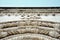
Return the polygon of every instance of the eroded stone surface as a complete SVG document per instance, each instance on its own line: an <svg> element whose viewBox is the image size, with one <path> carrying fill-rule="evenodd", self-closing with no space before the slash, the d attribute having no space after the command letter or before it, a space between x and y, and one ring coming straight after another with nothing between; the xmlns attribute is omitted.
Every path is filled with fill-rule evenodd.
<svg viewBox="0 0 60 40"><path fill-rule="evenodd" d="M23 40L25 39L28 40L26 39L30 40L34 39L39 40L58 40L60 39L52 38L52 37L40 34L31 34L27 33L29 34L24 34L14 35L1 39L2 40Z"/></svg>
<svg viewBox="0 0 60 40"><path fill-rule="evenodd" d="M57 20L55 19L53 20L53 17L55 17L56 18L57 15L60 16L60 8L56 8L56 7L55 8L40 8L40 9L18 9L16 8L16 9L14 9L12 8L12 9L5 9L5 8L0 9L0 15L1 17L7 17L8 20L6 20L5 19L3 20L3 18L1 18L2 20L0 20L0 40L60 40L60 20L57 19ZM49 16L52 17L52 18L49 19L49 18L48 18L48 20L45 17L49 17ZM12 19L10 19L10 16ZM43 17L42 17L43 16ZM12 20L13 19L13 20Z"/></svg>

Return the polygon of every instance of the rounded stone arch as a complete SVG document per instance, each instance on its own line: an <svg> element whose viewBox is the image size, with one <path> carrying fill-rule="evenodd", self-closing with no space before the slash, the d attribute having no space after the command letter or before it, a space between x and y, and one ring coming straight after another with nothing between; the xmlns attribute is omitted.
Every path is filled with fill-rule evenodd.
<svg viewBox="0 0 60 40"><path fill-rule="evenodd" d="M52 37L40 34L31 34L27 33L29 34L22 34L12 35L2 39L0 40L60 40L58 39L52 38Z"/></svg>

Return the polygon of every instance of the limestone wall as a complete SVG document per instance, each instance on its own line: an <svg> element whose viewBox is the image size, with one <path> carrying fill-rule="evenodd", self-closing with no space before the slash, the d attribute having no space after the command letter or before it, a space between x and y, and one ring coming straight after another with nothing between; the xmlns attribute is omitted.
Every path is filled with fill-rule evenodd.
<svg viewBox="0 0 60 40"><path fill-rule="evenodd" d="M44 20L46 21L42 20L39 20L42 18L39 16L55 16L60 15L60 9L19 9L15 8L17 9L0 9L0 17L5 16L21 16L20 19L22 20L14 21L0 22L0 40L60 40L60 22L56 22L55 20L55 22L51 21L50 22L48 18L48 21ZM52 18L52 20L53 20L53 19Z"/></svg>

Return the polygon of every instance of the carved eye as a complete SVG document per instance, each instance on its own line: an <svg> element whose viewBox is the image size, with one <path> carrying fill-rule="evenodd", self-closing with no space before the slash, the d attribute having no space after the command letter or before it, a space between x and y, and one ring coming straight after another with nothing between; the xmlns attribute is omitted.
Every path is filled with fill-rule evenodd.
<svg viewBox="0 0 60 40"><path fill-rule="evenodd" d="M10 16L10 14L7 15Z"/></svg>
<svg viewBox="0 0 60 40"><path fill-rule="evenodd" d="M37 14L37 16L40 16L40 14Z"/></svg>
<svg viewBox="0 0 60 40"><path fill-rule="evenodd" d="M55 14L51 14L54 16L55 16Z"/></svg>

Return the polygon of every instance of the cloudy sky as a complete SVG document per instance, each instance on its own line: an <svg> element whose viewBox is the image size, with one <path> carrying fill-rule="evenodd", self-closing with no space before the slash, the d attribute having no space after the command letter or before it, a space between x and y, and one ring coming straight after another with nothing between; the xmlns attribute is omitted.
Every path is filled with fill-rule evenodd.
<svg viewBox="0 0 60 40"><path fill-rule="evenodd" d="M54 7L59 6L60 6L60 0L0 0L0 7L4 6L2 7L6 6L10 6L15 7L13 6L20 7L40 7L44 6L42 7L51 6L56 6Z"/></svg>

